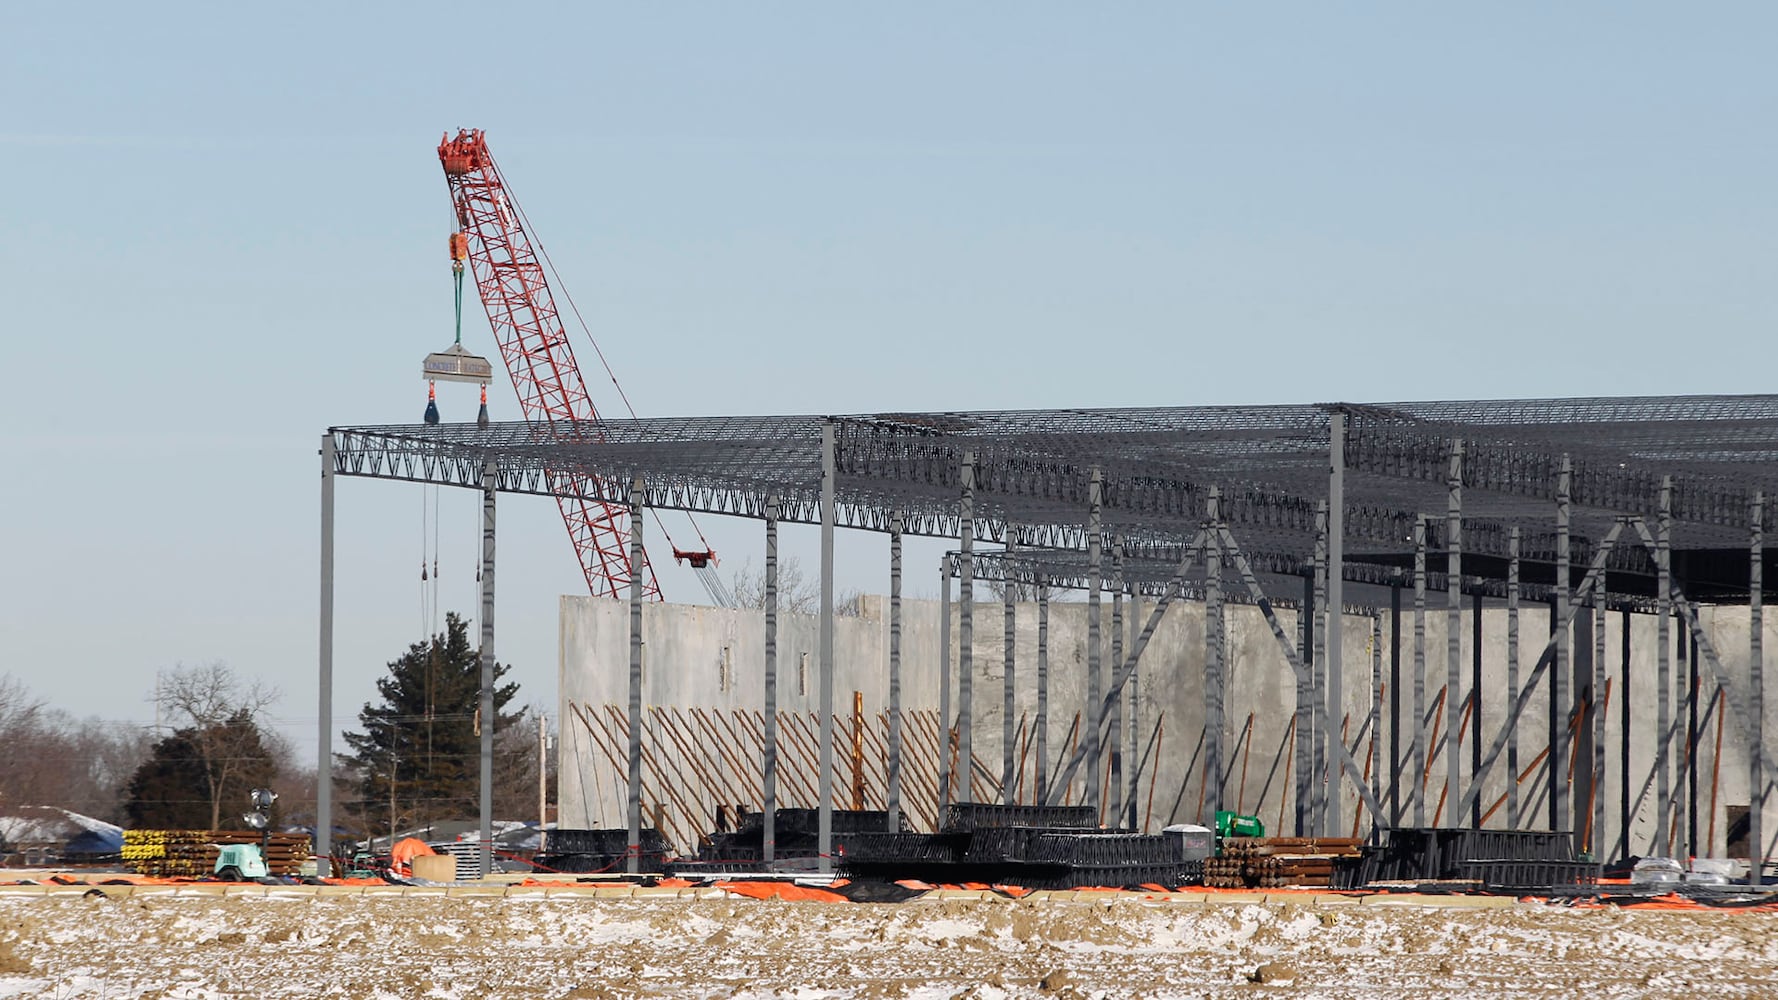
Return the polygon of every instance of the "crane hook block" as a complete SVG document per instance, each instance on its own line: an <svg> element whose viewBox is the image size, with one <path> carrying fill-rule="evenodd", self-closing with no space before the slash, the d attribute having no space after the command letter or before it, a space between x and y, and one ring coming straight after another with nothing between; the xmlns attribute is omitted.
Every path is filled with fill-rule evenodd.
<svg viewBox="0 0 1778 1000"><path fill-rule="evenodd" d="M441 140L438 152L444 171L449 176L461 176L483 167L487 163L481 130L461 130L454 140L446 134Z"/></svg>
<svg viewBox="0 0 1778 1000"><path fill-rule="evenodd" d="M681 550L675 547L672 552L676 561L688 563L695 569L701 569L705 568L715 561L716 555L713 550L699 550L689 551Z"/></svg>
<svg viewBox="0 0 1778 1000"><path fill-rule="evenodd" d="M468 259L469 251L469 245L468 234L464 232L453 232L450 237L449 241L451 260L460 263Z"/></svg>
<svg viewBox="0 0 1778 1000"><path fill-rule="evenodd" d="M429 425L437 425L440 421L440 415L436 403L436 392L435 385L429 383L428 394L428 400L424 414L424 422Z"/></svg>

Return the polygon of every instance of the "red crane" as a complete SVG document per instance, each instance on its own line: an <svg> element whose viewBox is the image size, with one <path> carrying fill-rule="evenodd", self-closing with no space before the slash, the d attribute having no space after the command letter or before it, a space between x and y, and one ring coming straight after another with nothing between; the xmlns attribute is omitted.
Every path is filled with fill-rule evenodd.
<svg viewBox="0 0 1778 1000"><path fill-rule="evenodd" d="M461 130L454 139L446 135L437 148L460 229L450 240L454 267L468 263L527 423L602 441L598 418L549 287L539 249L527 233L524 218L488 150L482 130ZM597 478L566 471L548 471L549 481L590 589L595 596L627 598L632 579L640 578L645 599L660 600L660 586L645 553L641 566L632 566L628 550L628 508L582 497L601 494ZM688 553L708 563L710 552Z"/></svg>

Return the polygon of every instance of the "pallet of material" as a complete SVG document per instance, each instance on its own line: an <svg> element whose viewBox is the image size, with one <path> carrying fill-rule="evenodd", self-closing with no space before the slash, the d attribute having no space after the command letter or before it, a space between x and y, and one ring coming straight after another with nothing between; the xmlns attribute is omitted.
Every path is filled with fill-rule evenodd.
<svg viewBox="0 0 1778 1000"><path fill-rule="evenodd" d="M138 874L161 877L180 876L200 877L213 874L220 846L235 844L261 844L265 835L256 831L126 830L121 854L124 862ZM263 850L269 874L281 876L297 875L310 854L310 839L306 834L271 834Z"/></svg>

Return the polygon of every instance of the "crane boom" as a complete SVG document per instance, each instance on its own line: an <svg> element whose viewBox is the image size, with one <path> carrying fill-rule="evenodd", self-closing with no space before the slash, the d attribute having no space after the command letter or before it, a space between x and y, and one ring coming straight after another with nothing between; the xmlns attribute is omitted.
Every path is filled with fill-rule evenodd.
<svg viewBox="0 0 1778 1000"><path fill-rule="evenodd" d="M521 213L489 152L481 130L461 130L453 140L447 133L438 148L460 231L468 237L468 263L526 422L598 441L604 437L532 239L525 230ZM660 600L660 587L645 552L640 566L633 566L627 548L629 511L623 506L584 498L602 495L597 478L560 470L546 473L592 595L627 598L632 579L640 579L645 599Z"/></svg>

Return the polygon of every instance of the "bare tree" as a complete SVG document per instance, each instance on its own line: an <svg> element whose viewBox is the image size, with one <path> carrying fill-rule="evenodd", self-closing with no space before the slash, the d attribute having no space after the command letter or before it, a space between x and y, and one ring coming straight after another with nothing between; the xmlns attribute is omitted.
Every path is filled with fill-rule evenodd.
<svg viewBox="0 0 1778 1000"><path fill-rule="evenodd" d="M223 808L223 789L260 747L259 715L279 698L277 690L240 679L226 664L215 662L200 666L179 666L158 680L156 698L164 722L179 730L190 729L191 741L206 780L211 809L211 829L218 829Z"/></svg>
<svg viewBox="0 0 1778 1000"><path fill-rule="evenodd" d="M779 559L777 587L778 610L785 613L818 614L820 607L820 579L806 576L797 556ZM765 606L765 575L763 566L757 568L750 559L734 572L730 585L738 608L759 609ZM858 616L861 612L861 592L852 588L835 595L835 614L839 616Z"/></svg>

